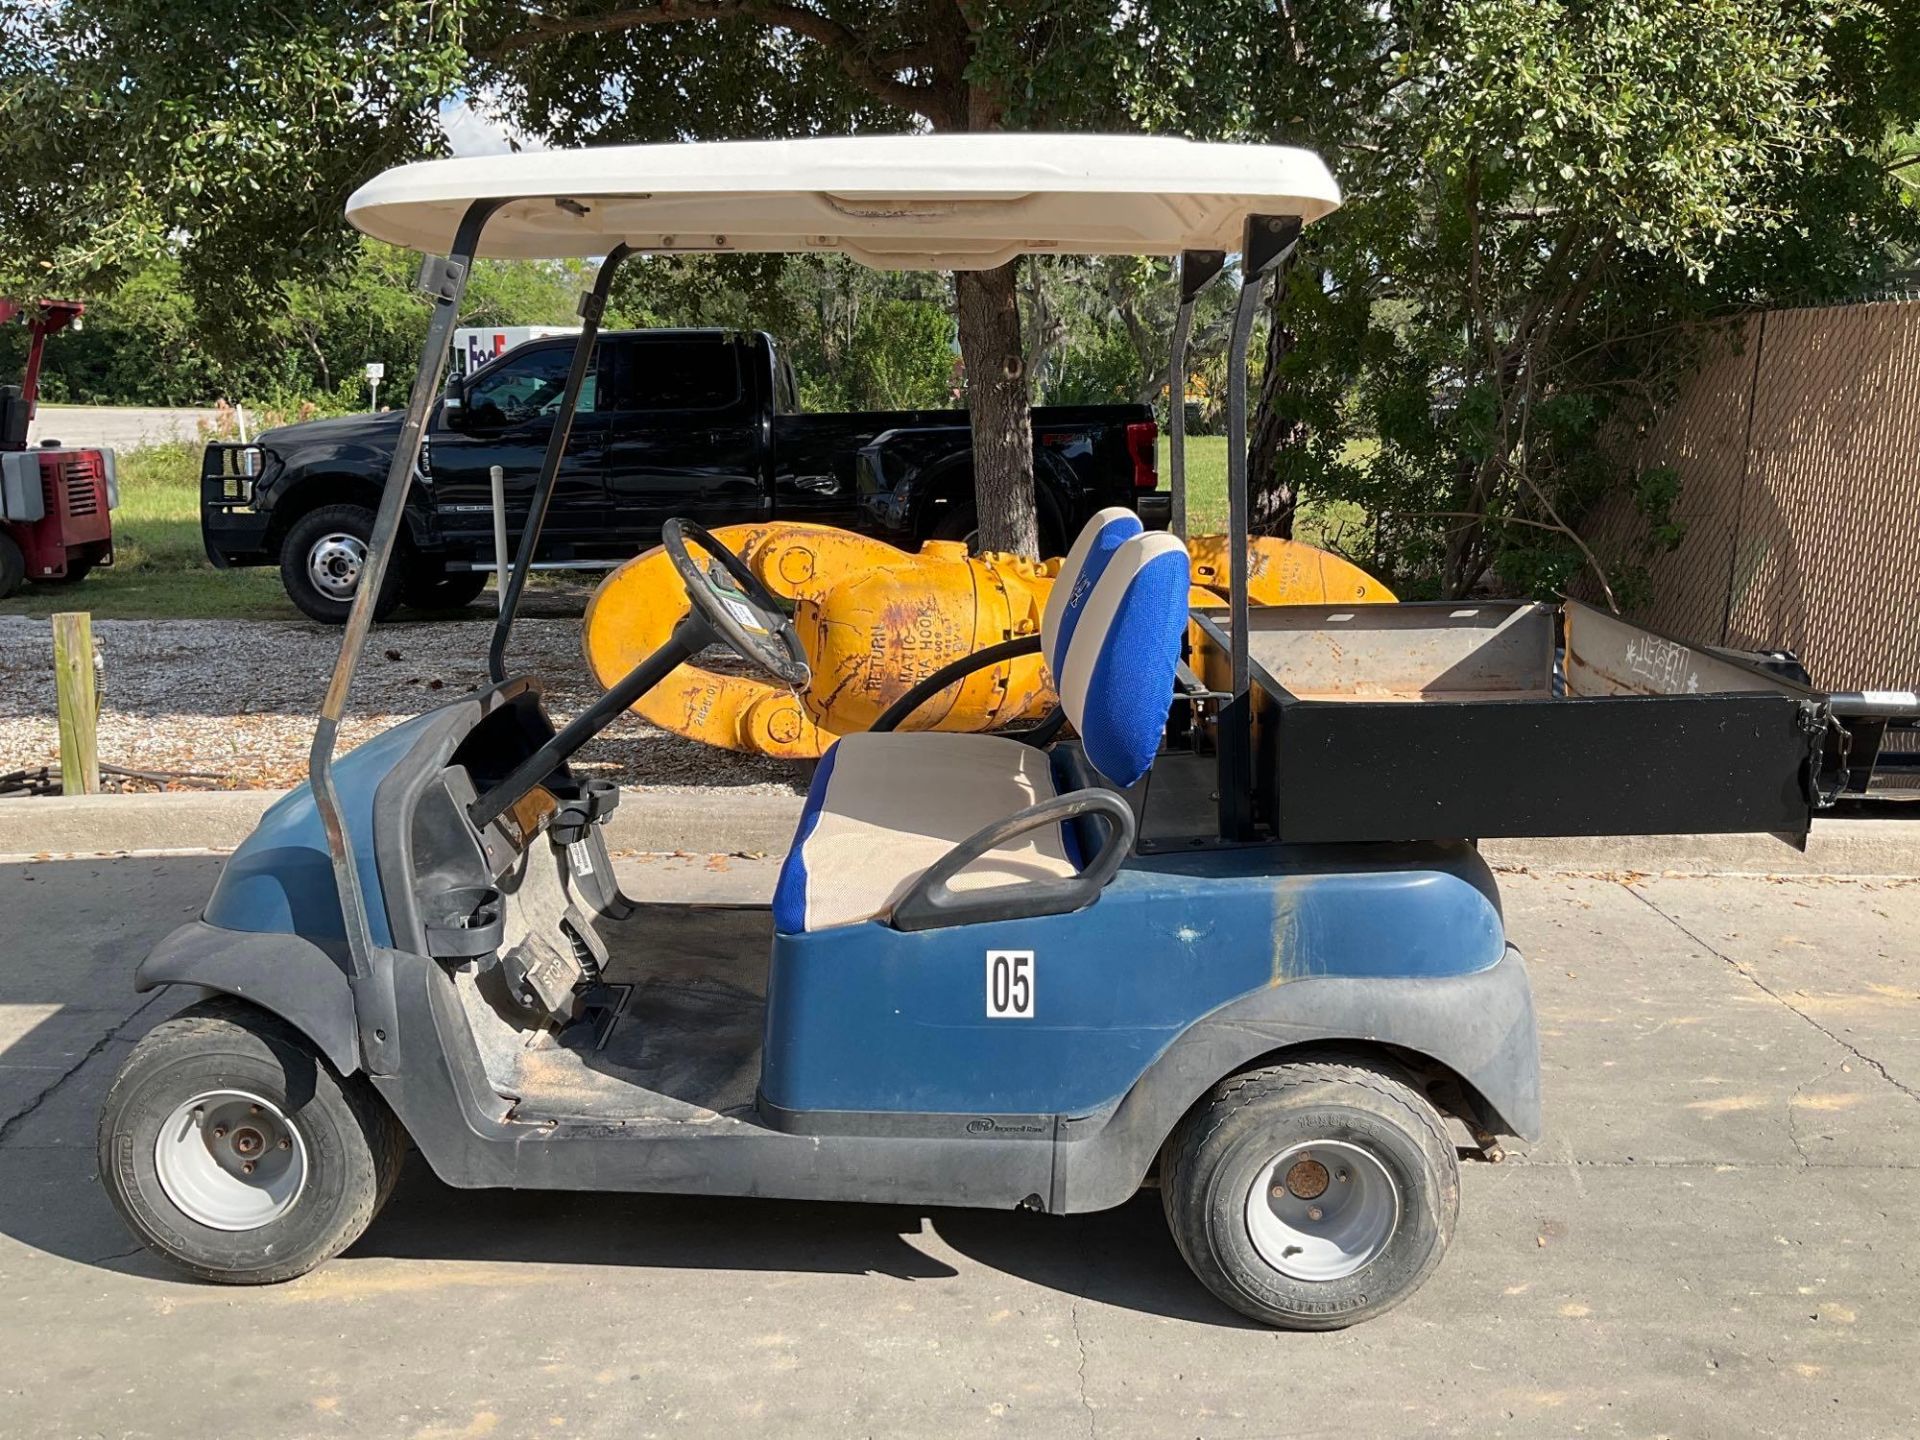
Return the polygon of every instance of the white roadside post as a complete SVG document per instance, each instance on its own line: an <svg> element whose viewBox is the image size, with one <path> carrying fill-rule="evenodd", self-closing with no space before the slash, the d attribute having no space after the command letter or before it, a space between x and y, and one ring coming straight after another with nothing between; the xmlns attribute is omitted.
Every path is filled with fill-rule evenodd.
<svg viewBox="0 0 1920 1440"><path fill-rule="evenodd" d="M507 606L510 567L504 491L504 472L500 465L489 466L489 472L495 552L495 574L498 612L504 614Z"/></svg>
<svg viewBox="0 0 1920 1440"><path fill-rule="evenodd" d="M370 399L369 406L370 412L377 412L377 394L380 381L384 378L385 368L383 362L373 361L366 364L364 368L365 377L370 389Z"/></svg>

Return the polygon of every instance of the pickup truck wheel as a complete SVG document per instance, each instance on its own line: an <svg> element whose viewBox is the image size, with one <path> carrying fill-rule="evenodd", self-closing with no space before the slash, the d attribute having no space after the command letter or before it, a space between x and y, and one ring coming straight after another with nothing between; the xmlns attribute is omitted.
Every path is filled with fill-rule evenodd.
<svg viewBox="0 0 1920 1440"><path fill-rule="evenodd" d="M428 562L417 562L402 581L402 602L413 609L436 611L452 610L466 607L485 589L489 576L488 572L446 570Z"/></svg>
<svg viewBox="0 0 1920 1440"><path fill-rule="evenodd" d="M23 553L10 535L0 532L0 599L6 599L17 593L24 583L25 573L25 562Z"/></svg>
<svg viewBox="0 0 1920 1440"><path fill-rule="evenodd" d="M965 542L972 554L979 554L978 530L979 524L975 506L969 502L950 503L927 534L928 539ZM1039 520L1039 535L1042 558L1064 554L1065 548L1043 510Z"/></svg>
<svg viewBox="0 0 1920 1440"><path fill-rule="evenodd" d="M283 585L290 599L307 616L322 623L343 624L348 617L364 566L375 514L363 505L339 504L319 507L298 518L282 540L280 565ZM400 604L405 557L396 555L389 567L375 611L375 619L385 620Z"/></svg>

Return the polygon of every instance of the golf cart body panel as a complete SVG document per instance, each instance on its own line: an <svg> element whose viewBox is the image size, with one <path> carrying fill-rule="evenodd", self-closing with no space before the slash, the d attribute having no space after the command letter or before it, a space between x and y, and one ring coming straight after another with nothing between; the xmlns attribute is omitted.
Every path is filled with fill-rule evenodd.
<svg viewBox="0 0 1920 1440"><path fill-rule="evenodd" d="M1505 948L1499 913L1478 854L1463 846L1383 861L1357 853L1352 871L1341 872L1271 847L1219 850L1179 861L1131 861L1088 909L1063 915L904 933L878 921L774 938L762 1089L768 1103L790 1112L884 1112L1091 1113L1115 1104L1161 1054L1201 1017L1266 989L1317 977L1410 978L1467 975L1497 964ZM1032 997L1023 1019L994 1018L983 999L990 956L1003 952L1030 954Z"/></svg>
<svg viewBox="0 0 1920 1440"><path fill-rule="evenodd" d="M331 866L324 827L309 785L300 785L270 807L225 864L203 915L211 925L244 932L301 935L318 943L344 946L346 940L338 887ZM393 726L342 757L334 772L346 817L363 834L373 834L375 801L381 783L411 756L419 740L442 712L431 712ZM357 857L363 884L371 896L380 893L377 855L370 847ZM392 934L383 905L371 905L367 914L376 944L391 945Z"/></svg>

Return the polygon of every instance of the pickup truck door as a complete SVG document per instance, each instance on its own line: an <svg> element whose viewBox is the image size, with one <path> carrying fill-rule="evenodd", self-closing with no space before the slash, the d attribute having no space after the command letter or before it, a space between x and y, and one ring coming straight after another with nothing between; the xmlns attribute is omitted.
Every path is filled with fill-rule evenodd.
<svg viewBox="0 0 1920 1440"><path fill-rule="evenodd" d="M771 513L765 467L770 413L745 369L743 347L730 334L678 334L605 336L600 401L609 432L607 478L613 527L637 551L657 542L659 528L667 518L682 516L707 526L762 520Z"/></svg>
<svg viewBox="0 0 1920 1440"><path fill-rule="evenodd" d="M491 561L493 548L489 468L502 466L510 543L515 545L527 516L572 357L572 340L523 345L477 372L467 387L457 430L437 420L428 444L433 503L442 534L450 545ZM577 550L579 541L604 539L608 518L605 487L606 421L597 411L597 372L589 369L543 530L542 556L553 555L555 541L566 551Z"/></svg>

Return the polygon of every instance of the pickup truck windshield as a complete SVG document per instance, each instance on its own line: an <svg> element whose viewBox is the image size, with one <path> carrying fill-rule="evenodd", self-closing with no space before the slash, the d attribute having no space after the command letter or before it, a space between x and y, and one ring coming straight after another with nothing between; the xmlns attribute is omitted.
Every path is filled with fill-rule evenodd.
<svg viewBox="0 0 1920 1440"><path fill-rule="evenodd" d="M468 392L468 409L474 423L485 426L510 425L557 413L571 360L571 350L564 347L550 347L507 356L482 370ZM590 368L580 395L579 412L590 413L596 409L597 353L595 368Z"/></svg>

